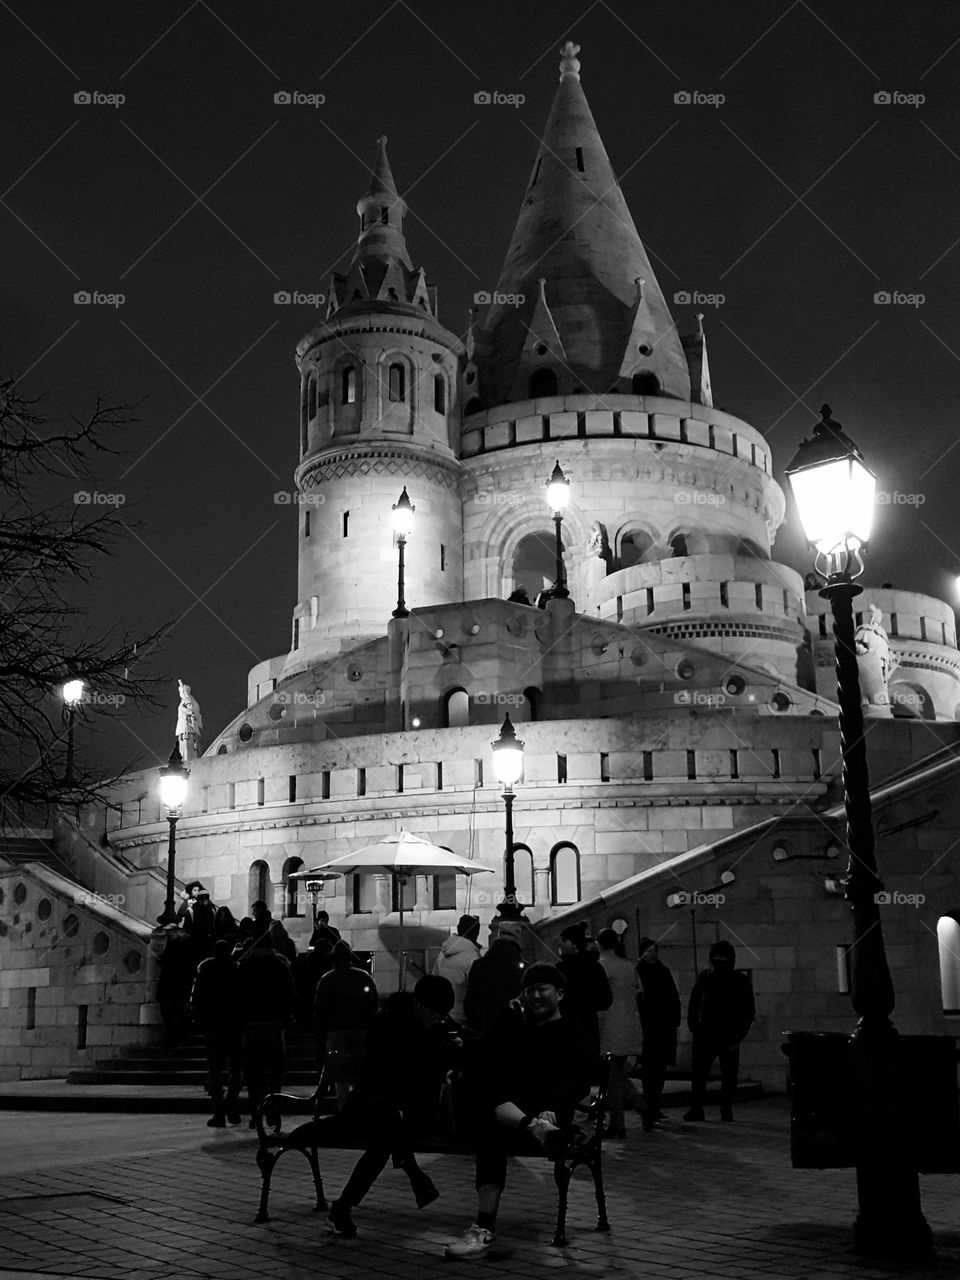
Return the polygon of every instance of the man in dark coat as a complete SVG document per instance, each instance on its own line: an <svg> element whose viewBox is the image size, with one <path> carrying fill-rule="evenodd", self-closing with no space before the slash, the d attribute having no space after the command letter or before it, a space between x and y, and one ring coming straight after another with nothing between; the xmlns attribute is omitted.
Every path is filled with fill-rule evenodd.
<svg viewBox="0 0 960 1280"><path fill-rule="evenodd" d="M682 1013L680 996L670 970L659 958L659 948L654 938L642 937L638 944L638 960L636 969L642 989L638 996L643 1042L641 1062L641 1076L645 1108L642 1127L648 1131L665 1118L662 1109L663 1090L668 1067L676 1063L677 1035Z"/></svg>
<svg viewBox="0 0 960 1280"><path fill-rule="evenodd" d="M735 1096L739 1066L739 1046L754 1020L755 1010L752 988L748 975L735 970L735 949L727 940L720 940L711 947L709 954L711 968L698 976L691 993L688 1009L688 1026L693 1037L691 1107L684 1117L686 1121L703 1122L707 1075L714 1061L719 1058L721 1074L721 1121L733 1121L732 1104Z"/></svg>
<svg viewBox="0 0 960 1280"><path fill-rule="evenodd" d="M467 975L465 996L463 1002L465 1018L471 1030L481 1033L487 1030L513 999L519 995L524 968L520 943L513 937L502 933L491 940L486 954L479 956L471 965Z"/></svg>
<svg viewBox="0 0 960 1280"><path fill-rule="evenodd" d="M577 1023L595 1046L595 1053L599 1057L599 1013L610 1008L613 997L605 971L599 961L599 953L587 951L587 923L582 921L561 931L559 943L560 955L557 967L563 974L566 985L562 1007L562 1016Z"/></svg>
<svg viewBox="0 0 960 1280"><path fill-rule="evenodd" d="M206 1123L211 1127L224 1127L226 1123L239 1124L241 1119L238 1102L242 1081L242 1034L238 966L231 956L232 946L226 939L219 939L214 945L214 955L199 965L191 996L191 1013L194 1022L204 1033L209 1076L209 1093L214 1106L214 1114ZM227 1088L224 1096L223 1079L225 1065L227 1069Z"/></svg>
<svg viewBox="0 0 960 1280"><path fill-rule="evenodd" d="M332 949L333 969L322 977L315 988L314 1015L317 1030L318 1048L322 1050L325 1064L325 1083L336 1083L338 1105L343 1106L350 1089L350 1083L358 1078L361 1071L367 1030L379 1007L378 993L372 977L357 965L349 945L341 938Z"/></svg>
<svg viewBox="0 0 960 1280"><path fill-rule="evenodd" d="M335 1235L351 1238L358 1233L350 1211L362 1201L392 1156L394 1166L407 1174L419 1209L431 1203L439 1194L430 1177L418 1166L413 1149L418 1137L432 1137L436 1127L441 1084L458 1057L461 1046L457 1025L447 1017L455 999L450 981L437 975L426 975L417 982L412 995L402 991L392 995L368 1027L361 1078L339 1115L329 1122L363 1134L365 1149L337 1200L330 1207L330 1222Z"/></svg>
<svg viewBox="0 0 960 1280"><path fill-rule="evenodd" d="M296 992L289 963L270 947L250 945L238 963L239 993L243 1022L244 1068L252 1113L249 1127L255 1127L255 1113L265 1095L281 1091L285 1066L285 1029L294 1019L296 1008Z"/></svg>
<svg viewBox="0 0 960 1280"><path fill-rule="evenodd" d="M475 1258L489 1251L496 1239L496 1217L506 1178L508 1154L543 1155L555 1160L563 1153L576 1104L589 1092L597 1051L576 1020L561 1017L566 979L558 967L547 964L532 964L523 976L522 1009L508 1008L481 1039L475 1079L478 1096L476 1176L478 1207L475 1220L460 1239L446 1248L448 1258Z"/></svg>

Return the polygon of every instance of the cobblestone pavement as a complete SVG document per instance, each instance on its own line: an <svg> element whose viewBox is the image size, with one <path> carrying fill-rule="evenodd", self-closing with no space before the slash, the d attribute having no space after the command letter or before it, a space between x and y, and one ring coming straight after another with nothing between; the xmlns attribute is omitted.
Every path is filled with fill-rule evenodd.
<svg viewBox="0 0 960 1280"><path fill-rule="evenodd" d="M921 1179L925 1211L934 1233L937 1258L920 1268L861 1261L849 1249L856 1196L853 1172L793 1171L788 1161L788 1108L783 1098L743 1104L733 1125L687 1125L673 1118L661 1133L631 1132L627 1142L609 1142L605 1161L611 1234L596 1234L591 1184L578 1178L571 1190L567 1249L549 1245L555 1200L550 1167L535 1159L511 1162L495 1254L470 1262L445 1260L442 1246L473 1219L473 1167L465 1157L423 1157L443 1195L432 1207L417 1212L403 1174L388 1169L356 1216L361 1236L350 1242L331 1237L325 1216L312 1212L308 1164L294 1153L282 1160L274 1177L270 1224L254 1225L259 1182L249 1130L208 1130L199 1117L5 1112L0 1172L0 1280L77 1280L178 1280L288 1277L292 1280L423 1280L484 1274L529 1280L567 1274L662 1280L730 1277L739 1280L826 1280L956 1276L960 1271L960 1185L946 1175ZM349 1153L323 1153L327 1193L336 1193L353 1162Z"/></svg>

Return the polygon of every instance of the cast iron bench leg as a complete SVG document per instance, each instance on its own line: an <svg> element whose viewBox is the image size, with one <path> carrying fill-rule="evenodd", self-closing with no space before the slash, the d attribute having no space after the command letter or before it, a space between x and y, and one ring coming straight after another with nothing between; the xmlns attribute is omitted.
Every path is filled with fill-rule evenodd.
<svg viewBox="0 0 960 1280"><path fill-rule="evenodd" d="M329 1207L325 1196L317 1147L305 1149L304 1153L310 1163L316 1191L316 1211L321 1212L326 1211Z"/></svg>
<svg viewBox="0 0 960 1280"><path fill-rule="evenodd" d="M255 1223L264 1223L269 1221L268 1204L272 1174L278 1155L262 1149L257 1154L257 1162L261 1170L262 1182L260 1199L258 1212L255 1219Z"/></svg>
<svg viewBox="0 0 960 1280"><path fill-rule="evenodd" d="M598 1214L596 1232L609 1232L611 1228L607 1218L604 1186L603 1181L601 1156L599 1151L591 1164L591 1170L594 1180Z"/></svg>

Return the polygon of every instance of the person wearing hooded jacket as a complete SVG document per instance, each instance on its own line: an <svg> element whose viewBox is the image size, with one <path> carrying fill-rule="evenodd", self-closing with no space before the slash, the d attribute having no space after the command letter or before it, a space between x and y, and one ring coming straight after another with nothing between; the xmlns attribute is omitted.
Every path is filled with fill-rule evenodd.
<svg viewBox="0 0 960 1280"><path fill-rule="evenodd" d="M473 963L481 956L481 949L477 941L481 922L477 916L466 914L461 916L457 926L457 934L445 940L436 961L434 972L450 981L454 991L455 1002L450 1016L459 1023L465 1022L464 999L467 991L468 975Z"/></svg>
<svg viewBox="0 0 960 1280"><path fill-rule="evenodd" d="M699 1122L705 1119L703 1105L705 1100L707 1075L715 1059L719 1059L721 1074L721 1121L733 1121L732 1105L736 1089L739 1067L739 1046L752 1024L755 1014L754 998L749 976L735 969L735 949L727 940L719 940L710 948L709 957L711 968L700 973L691 992L688 1010L688 1026L693 1038L692 1063L691 1108L683 1117L686 1122Z"/></svg>

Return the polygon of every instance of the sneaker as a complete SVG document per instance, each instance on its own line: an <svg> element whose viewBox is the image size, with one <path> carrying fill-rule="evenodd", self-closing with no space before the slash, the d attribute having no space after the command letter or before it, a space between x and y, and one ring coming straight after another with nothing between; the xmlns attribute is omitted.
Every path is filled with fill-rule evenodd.
<svg viewBox="0 0 960 1280"><path fill-rule="evenodd" d="M683 1119L686 1122L705 1122L705 1115L702 1107L693 1107L684 1114Z"/></svg>
<svg viewBox="0 0 960 1280"><path fill-rule="evenodd" d="M329 1220L334 1235L343 1238L353 1238L358 1234L356 1225L351 1216L349 1205L344 1205L338 1200L331 1205L329 1212Z"/></svg>
<svg viewBox="0 0 960 1280"><path fill-rule="evenodd" d="M224 1113L220 1112L216 1112L206 1123L208 1127L225 1127L226 1123L226 1119Z"/></svg>
<svg viewBox="0 0 960 1280"><path fill-rule="evenodd" d="M480 1256L486 1253L494 1243L496 1239L496 1232L490 1229L482 1227L473 1223L463 1234L460 1240L454 1242L446 1247L445 1256L452 1258L470 1258Z"/></svg>

